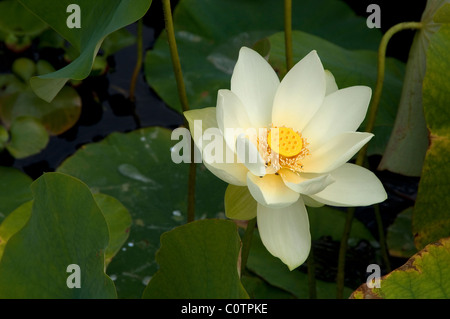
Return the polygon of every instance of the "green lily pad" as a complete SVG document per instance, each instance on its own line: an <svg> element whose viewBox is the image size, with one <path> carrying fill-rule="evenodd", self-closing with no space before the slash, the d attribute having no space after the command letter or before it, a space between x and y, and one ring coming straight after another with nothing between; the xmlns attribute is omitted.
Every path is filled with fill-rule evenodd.
<svg viewBox="0 0 450 319"><path fill-rule="evenodd" d="M44 60L40 60L36 63L29 59L25 58L19 58L14 61L13 66L13 70L16 75L10 74L4 74L0 75L0 85L2 85L3 89L0 95L0 102L3 106L0 110L0 119L8 128L16 118L23 116L31 116L41 121L51 135L58 135L68 130L76 123L80 116L81 112L81 99L76 90L68 86L63 88L51 103L46 102L36 96L28 84L28 80L34 75L55 71L50 63Z"/></svg>
<svg viewBox="0 0 450 319"><path fill-rule="evenodd" d="M132 217L132 224L127 245L120 250L108 267L108 272L115 281L118 293L121 298L140 298L149 280L157 270L155 254L159 247L161 234L186 222L188 178L189 164L176 164L172 162L170 149L178 142L171 140L171 130L153 127L126 133L113 133L101 142L87 145L67 160L57 170L72 175L87 183L92 191L110 195L118 199L129 211ZM224 218L224 194L227 185L213 175L202 165L197 165L196 206L196 218Z"/></svg>
<svg viewBox="0 0 450 319"><path fill-rule="evenodd" d="M105 220L92 195L87 186L74 178L60 173L49 173L43 175L31 185L34 199L30 218L24 227L9 239L4 250L0 265L0 298L116 298L116 293L113 282L104 272L104 253L109 241L108 228ZM69 288L67 283L69 278L68 266L74 264L80 266L80 288Z"/></svg>
<svg viewBox="0 0 450 319"><path fill-rule="evenodd" d="M94 194L94 199L102 212L108 226L109 234L109 243L105 253L105 265L108 265L121 248L128 238L132 221L128 211L118 200L111 196L103 194Z"/></svg>
<svg viewBox="0 0 450 319"><path fill-rule="evenodd" d="M276 32L284 30L283 21L283 3L271 0L232 0L220 2L201 0L184 0L179 3L175 9L173 18L176 37L190 108L202 108L216 105L217 90L229 88L231 75L238 56L239 49L243 46L253 47L256 42ZM293 28L317 35L350 49L376 49L381 38L380 32L375 29L368 29L364 18L356 16L347 5L340 1L329 0L303 1L293 1ZM181 106L176 93L176 84L166 34L162 33L151 50L146 55L145 72L148 83L169 106L181 112Z"/></svg>
<svg viewBox="0 0 450 319"><path fill-rule="evenodd" d="M35 63L31 60L27 58L22 57L15 60L12 65L12 71L17 75L18 75L21 80L25 82L29 81L30 77L34 75L36 71L36 67Z"/></svg>
<svg viewBox="0 0 450 319"><path fill-rule="evenodd" d="M11 139L10 140L6 147L12 156L19 159L27 157L38 153L47 146L49 139L48 133L45 128L41 123L41 122L33 117L25 116L16 118L12 123L10 130Z"/></svg>
<svg viewBox="0 0 450 319"><path fill-rule="evenodd" d="M59 135L66 131L75 125L79 118L81 113L81 98L74 88L64 86L53 101L49 103L39 98L28 88L10 95L4 96L0 99L5 103L0 111L0 116L2 120L6 125L10 125L15 119L24 116L31 116L39 120L49 133L53 135Z"/></svg>
<svg viewBox="0 0 450 319"><path fill-rule="evenodd" d="M17 169L9 167L0 167L0 223L11 212L22 204L32 199L30 187L32 180L29 176L23 173Z"/></svg>
<svg viewBox="0 0 450 319"><path fill-rule="evenodd" d="M241 243L236 224L230 221L220 220L201 220L184 225L166 233L161 236L161 247L157 254L156 259L160 267L158 271L151 279L143 294L143 298L152 299L236 299L249 298L240 281L238 271L238 260Z"/></svg>
<svg viewBox="0 0 450 319"><path fill-rule="evenodd" d="M425 154L429 145L428 132L423 111L424 106L423 104L422 87L427 66L427 49L430 44L430 40L439 27L433 20L443 6L449 0L429 0L421 19L424 27L417 32L410 50L401 97L394 127L387 146L386 150L380 163L378 169L385 170L409 176L420 176L425 158Z"/></svg>
<svg viewBox="0 0 450 319"><path fill-rule="evenodd" d="M51 101L69 79L80 80L85 78L90 74L94 59L100 47L102 42L107 35L139 19L146 13L150 6L152 0L101 0L95 1L81 0L76 3L80 8L80 12L81 28L69 28L66 23L69 13L66 13L68 6L74 2L71 0L51 0L43 2L38 0L19 0L23 5L39 17L71 43L80 54L77 59L67 66L55 72L41 76L32 78L30 83L36 94L47 102Z"/></svg>
<svg viewBox="0 0 450 319"><path fill-rule="evenodd" d="M359 299L371 299L375 298L396 299L448 299L450 296L450 269L448 266L450 263L450 238L445 238L433 244L428 245L422 250L413 256L401 267L393 271L380 279L380 287L369 288L367 284L363 284L352 294L352 298Z"/></svg>
<svg viewBox="0 0 450 319"><path fill-rule="evenodd" d="M416 246L419 250L426 245L442 238L450 236L450 217L449 202L450 186L448 179L450 172L448 161L450 154L450 113L448 109L448 102L450 98L450 79L448 71L450 67L450 25L446 24L441 27L439 31L432 36L427 53L427 70L423 84L423 101L424 111L430 138L430 145L427 151L423 168L413 215L413 230Z"/></svg>
<svg viewBox="0 0 450 319"><path fill-rule="evenodd" d="M102 212L108 226L109 234L109 241L108 246L105 252L105 269L126 241L128 237L131 224L131 218L129 213L125 207L116 199L108 195L100 194L94 194L94 198L98 206ZM30 218L32 210L33 201L32 200L23 204L8 215L0 226L0 260L8 240L16 233L23 228Z"/></svg>
<svg viewBox="0 0 450 319"><path fill-rule="evenodd" d="M0 262L3 255L4 249L9 239L20 230L22 229L30 218L32 209L33 201L31 200L20 206L8 215L5 219L0 225Z"/></svg>
<svg viewBox="0 0 450 319"><path fill-rule="evenodd" d="M299 31L294 31L292 36L293 38L293 46L294 62L298 61L305 56L312 50L316 50L325 68L331 71L339 88L343 88L356 85L366 85L374 89L377 75L377 54L375 51L349 50L345 49L325 40L309 34ZM389 57L386 61L385 82L378 113L373 131L375 135L369 145L368 154L383 154L385 148L390 136L394 123L404 75L404 63ZM284 36L282 32L269 37L271 45L271 51L269 61L279 73L282 78L286 72ZM365 125L365 121L361 124L361 129L364 130Z"/></svg>

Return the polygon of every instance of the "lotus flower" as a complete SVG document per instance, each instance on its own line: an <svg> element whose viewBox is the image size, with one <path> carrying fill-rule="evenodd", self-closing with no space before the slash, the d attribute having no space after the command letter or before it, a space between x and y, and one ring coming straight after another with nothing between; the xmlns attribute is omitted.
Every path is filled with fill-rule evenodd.
<svg viewBox="0 0 450 319"><path fill-rule="evenodd" d="M203 152L203 162L211 172L237 190L236 200L249 193L257 203L255 212L249 212L243 209L241 216L232 216L236 219L249 219L257 216L257 226L263 243L270 253L279 258L292 270L302 264L308 256L311 244L308 216L305 206L366 206L384 201L387 196L382 184L371 171L348 162L374 135L370 133L356 132L365 117L371 96L371 89L366 86L354 86L339 90L332 74L325 70L316 51L312 51L294 66L281 81L266 60L253 50L242 47L231 78L231 90L226 89L218 90L217 106L184 112L189 123L190 131L194 132L196 120L202 120L202 130L215 127L223 144L222 160L217 160L218 154ZM205 151L214 140L210 137L193 137L198 149ZM250 129L259 132L256 137L245 133Z"/></svg>

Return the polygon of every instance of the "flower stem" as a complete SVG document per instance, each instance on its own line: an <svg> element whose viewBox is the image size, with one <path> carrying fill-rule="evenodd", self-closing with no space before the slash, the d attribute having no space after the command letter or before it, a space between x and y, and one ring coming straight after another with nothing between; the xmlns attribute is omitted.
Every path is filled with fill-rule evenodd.
<svg viewBox="0 0 450 319"><path fill-rule="evenodd" d="M285 0L284 3L284 20L285 42L285 47L286 63L287 71L289 71L293 66L293 59L292 36L292 0Z"/></svg>
<svg viewBox="0 0 450 319"><path fill-rule="evenodd" d="M181 66L177 48L173 23L170 0L162 0L164 15L165 27L169 45L173 68L177 86L178 93L181 105L183 111L188 111L189 107ZM188 183L188 203L187 222L195 221L195 193L196 171L196 165L194 161L194 147L192 142L191 145L191 159Z"/></svg>
<svg viewBox="0 0 450 319"><path fill-rule="evenodd" d="M129 93L129 97L130 101L134 102L135 100L135 92L137 80L138 77L142 66L143 58L143 19L142 17L139 21L138 19L137 28L137 59L136 63L130 83Z"/></svg>
<svg viewBox="0 0 450 319"><path fill-rule="evenodd" d="M372 132L374 127L382 92L385 70L386 49L389 42L393 35L400 31L410 29L420 29L423 25L419 22L405 22L392 26L383 36L378 51L378 58L377 77L375 89L369 109L369 115L365 130L368 132ZM350 233L355 211L355 207L350 207L348 210L343 235L341 239L339 254L337 280L337 298L343 298L343 294L345 275L345 257ZM383 256L386 263L386 267L390 267L384 239L384 232L381 224L381 219L378 206L378 213L375 207L375 215L377 220L380 237L380 244ZM366 157L368 145L366 144L359 152L356 159L356 164L363 167Z"/></svg>
<svg viewBox="0 0 450 319"><path fill-rule="evenodd" d="M241 259L241 275L243 274L246 267L247 262L251 244L256 223L256 218L252 218L254 219L249 220L242 240L243 246L242 244Z"/></svg>

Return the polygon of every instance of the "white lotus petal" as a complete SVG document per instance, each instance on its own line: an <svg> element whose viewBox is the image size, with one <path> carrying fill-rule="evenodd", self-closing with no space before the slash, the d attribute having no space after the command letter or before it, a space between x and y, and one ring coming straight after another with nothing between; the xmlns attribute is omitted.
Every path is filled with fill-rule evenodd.
<svg viewBox="0 0 450 319"><path fill-rule="evenodd" d="M239 57L234 69L231 81L231 91L237 95L241 101L250 117L253 127L266 127L271 124L272 108L274 96L279 84L279 79L275 72L265 59L256 52L246 47L242 47L239 53Z"/></svg>
<svg viewBox="0 0 450 319"><path fill-rule="evenodd" d="M203 163L207 169L217 177L227 183L232 185L241 186L247 186L247 180L242 178L247 174L248 170L245 166L239 163L214 163L208 164L205 160Z"/></svg>
<svg viewBox="0 0 450 319"><path fill-rule="evenodd" d="M248 169L241 163L239 163L235 154L232 150L228 148L220 133L216 137L220 142L217 144L222 145L221 154L212 159L210 152L205 152L205 148L212 147L211 143L216 139L205 140L203 135L207 130L216 128L217 132L221 131L217 128L216 113L216 108L214 107L187 111L184 114L188 122L190 131L193 138L196 150L202 156L203 162L210 171L219 178L228 183L239 186L243 186L247 185L247 175Z"/></svg>
<svg viewBox="0 0 450 319"><path fill-rule="evenodd" d="M308 216L305 206L301 198L296 203L284 208L271 208L258 204L257 209L257 224L261 239L268 251L274 256L279 258L292 270L304 263L308 256L311 245L311 239Z"/></svg>
<svg viewBox="0 0 450 319"><path fill-rule="evenodd" d="M244 134L240 134L236 140L236 151L237 157L241 163L242 163L247 167L249 171L258 176L264 176L266 173L265 163L263 159L260 154L256 145L255 136L250 136L250 138Z"/></svg>
<svg viewBox="0 0 450 319"><path fill-rule="evenodd" d="M320 107L325 96L326 88L325 72L316 51L312 51L295 65L285 76L279 86L275 96L272 114L272 121L275 126L284 126L292 128L300 133L306 125Z"/></svg>
<svg viewBox="0 0 450 319"><path fill-rule="evenodd" d="M326 92L325 94L326 96L338 90L338 87L333 74L328 70L325 70L326 88Z"/></svg>
<svg viewBox="0 0 450 319"><path fill-rule="evenodd" d="M207 108L191 110L184 112L183 114L188 122L190 131L194 141L199 148L202 149L201 145L201 141L203 133L206 129L213 127L218 127L217 123L216 114L216 107L209 107Z"/></svg>
<svg viewBox="0 0 450 319"><path fill-rule="evenodd" d="M306 195L311 195L320 192L326 188L326 187L334 182L334 179L328 174L320 175L318 174L298 174L288 169L282 169L278 172L282 178L285 185L296 192ZM309 177L308 175L313 175Z"/></svg>
<svg viewBox="0 0 450 319"><path fill-rule="evenodd" d="M250 172L247 175L247 184L250 192L257 202L265 206L280 208L289 206L298 200L299 194L285 186L282 179L279 175L272 174L266 175L263 177L256 176Z"/></svg>
<svg viewBox="0 0 450 319"><path fill-rule="evenodd" d="M366 86L354 86L336 91L325 97L323 104L302 132L302 134L309 142L311 151L318 148L324 143L340 133L356 131L364 119L371 97L371 89Z"/></svg>
<svg viewBox="0 0 450 319"><path fill-rule="evenodd" d="M242 103L236 95L229 90L219 90L218 93L216 114L218 126L224 136L225 140L230 148L235 151L236 140L237 136L252 126L248 115Z"/></svg>
<svg viewBox="0 0 450 319"><path fill-rule="evenodd" d="M353 164L347 163L331 172L332 177L337 181L320 192L311 196L313 199L328 205L345 207L354 206L367 206L384 201L387 197L387 195L382 184L375 174L364 168Z"/></svg>
<svg viewBox="0 0 450 319"><path fill-rule="evenodd" d="M353 157L361 148L364 145L374 136L370 133L352 132L346 132L332 138L317 149L310 151L310 155L306 156L303 162L303 168L305 173L324 173L329 172L341 166Z"/></svg>

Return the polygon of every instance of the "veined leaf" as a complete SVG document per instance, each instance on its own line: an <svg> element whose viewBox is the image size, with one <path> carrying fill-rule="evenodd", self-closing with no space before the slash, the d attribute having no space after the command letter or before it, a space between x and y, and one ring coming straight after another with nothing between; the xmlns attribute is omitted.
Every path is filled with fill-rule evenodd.
<svg viewBox="0 0 450 319"><path fill-rule="evenodd" d="M156 260L160 267L158 271L151 279L142 297L152 299L158 298L163 299L232 299L249 298L240 281L238 271L238 260L240 248L240 239L237 231L237 227L233 222L221 220L201 220L184 225L166 233L161 236L161 247L157 254Z"/></svg>
<svg viewBox="0 0 450 319"><path fill-rule="evenodd" d="M92 195L87 186L74 178L60 173L47 173L34 182L31 187L34 199L31 216L25 226L8 240L0 264L0 298L116 298L116 293L113 282L104 272L104 253L109 241L108 228L105 220ZM80 266L80 288L74 289L69 288L67 284L69 275L68 266L74 264Z"/></svg>

